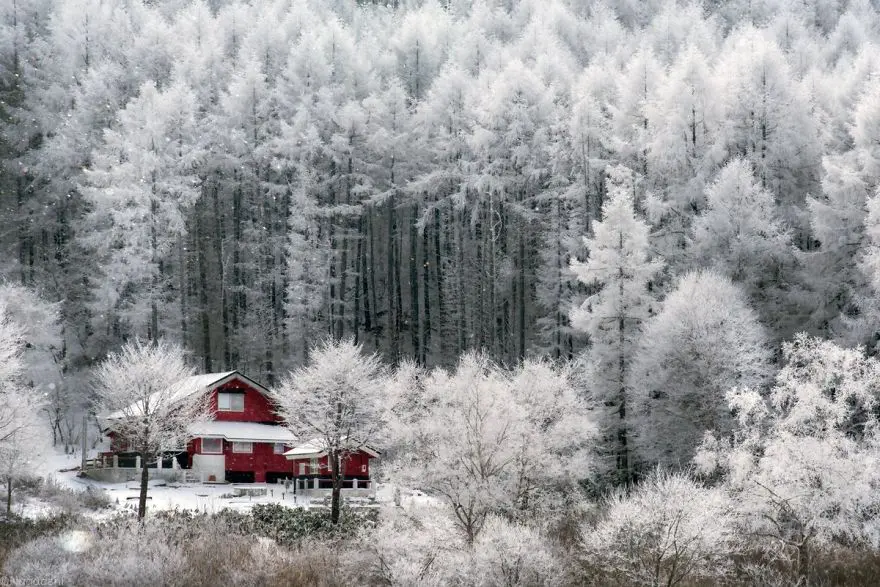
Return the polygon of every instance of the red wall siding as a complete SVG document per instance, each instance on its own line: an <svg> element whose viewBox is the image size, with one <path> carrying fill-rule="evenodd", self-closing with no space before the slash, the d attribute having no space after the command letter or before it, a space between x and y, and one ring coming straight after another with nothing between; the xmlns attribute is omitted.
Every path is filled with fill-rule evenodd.
<svg viewBox="0 0 880 587"><path fill-rule="evenodd" d="M245 381L236 378L213 390L210 401L212 409L215 413L215 420L222 421L265 422L280 422L280 418L276 414L270 401L258 391L248 385ZM240 389L245 390L244 407L244 412L219 411L217 405L217 393L227 390Z"/></svg>
<svg viewBox="0 0 880 587"><path fill-rule="evenodd" d="M285 473L291 471L290 462L281 454L274 454L274 443L253 443L253 454L232 453L232 443L224 441L224 454L226 458L226 471L255 471L255 482L265 482L267 472Z"/></svg>
<svg viewBox="0 0 880 587"><path fill-rule="evenodd" d="M267 473L287 473L292 471L290 463L282 454L274 454L274 443L253 443L253 450L252 454L242 453L232 453L232 442L223 440L223 453L225 457L225 471L254 471L254 482L265 482ZM191 460L193 454L200 454L201 448L201 438L195 438L187 445Z"/></svg>

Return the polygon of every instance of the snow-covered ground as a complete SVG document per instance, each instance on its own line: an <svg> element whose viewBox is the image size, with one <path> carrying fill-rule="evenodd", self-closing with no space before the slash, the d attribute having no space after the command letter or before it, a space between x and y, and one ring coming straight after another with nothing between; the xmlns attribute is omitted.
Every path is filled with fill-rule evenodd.
<svg viewBox="0 0 880 587"><path fill-rule="evenodd" d="M309 507L313 505L308 498L286 491L283 484L251 484L235 485L231 484L171 483L158 480L151 481L148 496L148 511L165 510L194 510L209 513L216 513L226 508L246 512L257 503L276 503L291 507ZM90 488L104 493L108 498L112 507L102 511L88 512L91 517L103 519L125 510L133 511L137 507L139 492L138 482L116 483L104 483L77 476L80 456L58 452L48 456L35 473L52 480L61 487L75 491L85 491ZM62 507L32 498L21 498L13 509L17 514L29 517L44 516L59 511ZM402 490L400 494L400 504L404 507L435 504L437 500L419 491ZM377 484L376 501L380 504L392 504L395 500L395 486L388 484ZM265 495L236 495L236 489L265 489ZM323 497L317 500L322 505Z"/></svg>

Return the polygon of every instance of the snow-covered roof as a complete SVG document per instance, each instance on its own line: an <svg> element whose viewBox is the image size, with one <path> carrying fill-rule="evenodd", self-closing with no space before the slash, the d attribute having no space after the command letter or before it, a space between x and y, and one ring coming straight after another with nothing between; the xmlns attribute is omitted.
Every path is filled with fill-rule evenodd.
<svg viewBox="0 0 880 587"><path fill-rule="evenodd" d="M326 442L322 439L316 438L299 445L284 453L287 459L292 460L310 458L320 458L326 455ZM374 457L379 457L379 452L365 445L358 449Z"/></svg>
<svg viewBox="0 0 880 587"><path fill-rule="evenodd" d="M223 438L229 441L254 442L267 442L291 444L295 442L295 436L284 426L249 422L219 421L207 421L194 424L188 427L188 432L194 437Z"/></svg>
<svg viewBox="0 0 880 587"><path fill-rule="evenodd" d="M263 392L264 388L255 382L235 371L211 373L188 377L176 383L169 388L155 393L150 396L151 403L160 402L165 405L180 401L196 393L212 389L226 382L234 376L239 377ZM101 417L102 421L120 419L138 415L142 412L142 402L138 401L124 409L118 410Z"/></svg>

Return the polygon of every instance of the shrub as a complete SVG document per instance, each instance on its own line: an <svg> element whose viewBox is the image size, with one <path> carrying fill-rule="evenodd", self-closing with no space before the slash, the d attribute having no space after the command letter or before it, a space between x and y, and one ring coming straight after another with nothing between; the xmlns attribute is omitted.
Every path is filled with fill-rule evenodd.
<svg viewBox="0 0 880 587"><path fill-rule="evenodd" d="M490 515L474 543L471 554L471 569L480 569L477 584L487 587L502 585L508 587L545 586L565 585L565 576L564 567L560 559L552 550L547 536L541 534L538 530L522 524L508 522L504 518Z"/></svg>
<svg viewBox="0 0 880 587"><path fill-rule="evenodd" d="M285 507L277 504L256 504L250 513L250 533L270 538L283 545L294 545L305 539L331 540L355 536L363 528L375 525L376 516L375 512L356 513L344 507L338 524L332 523L328 512ZM229 520L244 530L248 523L237 519L233 516L229 516Z"/></svg>
<svg viewBox="0 0 880 587"><path fill-rule="evenodd" d="M674 586L699 578L716 579L729 573L737 545L732 508L728 498L722 491L703 487L685 475L656 471L628 495L618 491L608 501L606 515L596 526L583 528L583 555L597 581L621 580L629 584Z"/></svg>
<svg viewBox="0 0 880 587"><path fill-rule="evenodd" d="M160 524L147 523L142 525L132 520L117 519L94 532L67 528L56 536L44 536L28 543L11 553L4 569L6 575L26 584L42 584L128 586L134 587L170 583L166 578L180 576L187 563L181 549L170 539L167 530Z"/></svg>
<svg viewBox="0 0 880 587"><path fill-rule="evenodd" d="M56 535L73 526L79 521L79 516L65 513L49 517L36 519L18 518L7 520L0 524L0 568L4 567L5 561L10 551L38 538L48 535Z"/></svg>
<svg viewBox="0 0 880 587"><path fill-rule="evenodd" d="M374 584L393 585L418 585L428 587L456 584L466 570L466 546L463 536L446 508L423 506L407 511L397 508L384 511L377 528L363 530L360 537L361 551L364 555L363 566L367 574L366 581Z"/></svg>

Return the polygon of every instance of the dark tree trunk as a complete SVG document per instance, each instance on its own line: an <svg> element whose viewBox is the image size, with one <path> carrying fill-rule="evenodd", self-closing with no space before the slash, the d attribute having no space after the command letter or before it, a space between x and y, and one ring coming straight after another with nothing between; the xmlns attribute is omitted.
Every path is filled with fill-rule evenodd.
<svg viewBox="0 0 880 587"><path fill-rule="evenodd" d="M421 356L420 363L426 367L430 351L432 334L431 331L432 327L431 306L430 300L431 296L430 282L429 239L427 225L422 231L422 276L424 303L424 319L422 329Z"/></svg>
<svg viewBox="0 0 880 587"><path fill-rule="evenodd" d="M138 509L138 519L143 520L146 514L146 505L149 479L148 462L148 453L145 451L141 453L141 472L140 489Z"/></svg>
<svg viewBox="0 0 880 587"><path fill-rule="evenodd" d="M211 333L210 326L208 290L207 273L207 257L205 249L206 243L206 239L201 238L203 229L202 214L202 210L196 210L196 232L198 240L196 244L198 258L199 292L202 343L204 366L206 372L209 373L213 371L213 367L211 347Z"/></svg>
<svg viewBox="0 0 880 587"><path fill-rule="evenodd" d="M409 219L410 224L409 237L409 277L410 299L410 330L412 349L412 356L418 363L424 365L421 361L422 355L420 348L420 335L421 315L419 303L419 298L417 230L415 223L417 212L416 204L412 208L413 217Z"/></svg>
<svg viewBox="0 0 880 587"><path fill-rule="evenodd" d="M229 369L232 363L229 339L229 322L228 287L225 277L225 262L223 254L223 240L225 232L223 217L220 210L219 193L219 179L215 178L211 189L214 221L214 252L217 257L217 265L219 289L219 301L221 309L223 358L224 369Z"/></svg>
<svg viewBox="0 0 880 587"><path fill-rule="evenodd" d="M336 525L339 522L341 507L342 474L340 460L340 455L338 451L334 450L329 452L331 464L331 472L333 480L331 508L331 522Z"/></svg>

